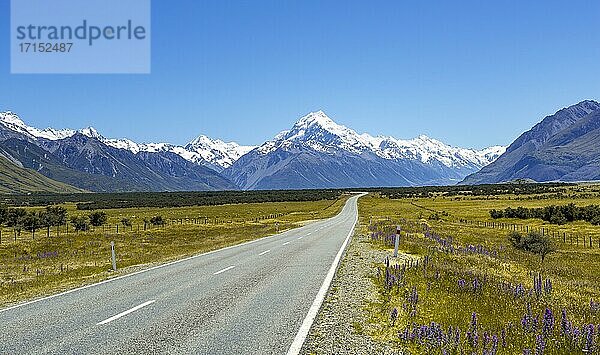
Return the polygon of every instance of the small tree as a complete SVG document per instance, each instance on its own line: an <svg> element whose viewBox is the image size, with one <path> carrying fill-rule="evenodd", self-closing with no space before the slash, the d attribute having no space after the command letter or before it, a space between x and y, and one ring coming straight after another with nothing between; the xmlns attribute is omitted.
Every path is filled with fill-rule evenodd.
<svg viewBox="0 0 600 355"><path fill-rule="evenodd" d="M58 234L58 227L67 223L67 211L65 207L59 206L47 206L45 213L46 217L45 225L47 228L47 235L50 236L50 227L54 226L57 227L57 236Z"/></svg>
<svg viewBox="0 0 600 355"><path fill-rule="evenodd" d="M76 231L85 231L88 229L88 225L89 221L87 216L74 216L72 217L71 218L71 223Z"/></svg>
<svg viewBox="0 0 600 355"><path fill-rule="evenodd" d="M523 236L517 232L511 232L508 237L510 242L515 248L540 256L542 265L547 255L555 251L556 250L552 242L548 236L535 231L532 231L527 234Z"/></svg>
<svg viewBox="0 0 600 355"><path fill-rule="evenodd" d="M22 229L24 225L24 220L28 213L23 209L19 208L12 208L8 209L6 217L6 225L13 228L15 235L20 235Z"/></svg>
<svg viewBox="0 0 600 355"><path fill-rule="evenodd" d="M519 232L515 231L513 231L509 233L508 238L511 245L517 249L522 249L522 236Z"/></svg>
<svg viewBox="0 0 600 355"><path fill-rule="evenodd" d="M32 233L32 238L35 238L35 232L39 229L41 225L40 214L37 213L32 211L32 212L27 213L25 217L23 219L23 228Z"/></svg>
<svg viewBox="0 0 600 355"><path fill-rule="evenodd" d="M158 215L151 218L150 221L151 224L157 226L166 224L162 216Z"/></svg>
<svg viewBox="0 0 600 355"><path fill-rule="evenodd" d="M92 212L89 216L89 220L91 225L97 227L101 226L107 222L107 217L106 213L101 211L96 211L98 212Z"/></svg>
<svg viewBox="0 0 600 355"><path fill-rule="evenodd" d="M125 227L130 227L132 224L129 218L122 218L121 220L121 224Z"/></svg>

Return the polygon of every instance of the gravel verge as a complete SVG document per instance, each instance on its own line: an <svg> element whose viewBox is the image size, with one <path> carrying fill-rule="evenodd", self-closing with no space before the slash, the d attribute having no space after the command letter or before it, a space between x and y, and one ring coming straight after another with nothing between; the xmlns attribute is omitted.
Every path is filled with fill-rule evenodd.
<svg viewBox="0 0 600 355"><path fill-rule="evenodd" d="M373 248L365 235L355 235L352 239L342 261L319 313L311 329L300 354L306 355L319 354L403 354L394 344L376 341L369 336L369 316L365 306L371 302L376 301L377 291L371 279L375 272L374 263L381 263L390 252Z"/></svg>

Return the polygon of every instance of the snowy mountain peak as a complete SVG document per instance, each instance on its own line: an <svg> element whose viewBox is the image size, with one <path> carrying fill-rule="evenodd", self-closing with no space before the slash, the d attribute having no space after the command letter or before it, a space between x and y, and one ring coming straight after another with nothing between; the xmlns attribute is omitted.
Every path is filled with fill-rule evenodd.
<svg viewBox="0 0 600 355"><path fill-rule="evenodd" d="M357 135L356 132L342 125L340 125L335 122L322 111L321 110L314 112L312 112L300 118L294 125L289 132L299 137L306 133L313 133L322 130L340 136L353 135Z"/></svg>
<svg viewBox="0 0 600 355"><path fill-rule="evenodd" d="M91 138L94 138L99 140L103 140L104 138L95 128L90 126L79 130L77 132Z"/></svg>
<svg viewBox="0 0 600 355"><path fill-rule="evenodd" d="M25 123L20 119L18 115L10 111L5 111L7 112L0 112L0 121L5 124L8 124L21 127L27 127Z"/></svg>
<svg viewBox="0 0 600 355"><path fill-rule="evenodd" d="M8 111L6 112L0 112L0 124L15 132L22 134L31 139L42 138L52 140L65 138L73 135L75 131L68 129L58 130L51 128L47 128L43 130L29 126L21 120L17 114Z"/></svg>
<svg viewBox="0 0 600 355"><path fill-rule="evenodd" d="M204 135L200 135L185 146L185 149L198 155L202 159L210 163L212 167L219 171L229 167L243 155L257 147L253 146L243 146L233 142L227 142L217 139L213 139Z"/></svg>
<svg viewBox="0 0 600 355"><path fill-rule="evenodd" d="M296 122L295 127L308 127L316 124L321 126L324 128L336 126L338 125L321 110L318 111L312 112L302 117Z"/></svg>

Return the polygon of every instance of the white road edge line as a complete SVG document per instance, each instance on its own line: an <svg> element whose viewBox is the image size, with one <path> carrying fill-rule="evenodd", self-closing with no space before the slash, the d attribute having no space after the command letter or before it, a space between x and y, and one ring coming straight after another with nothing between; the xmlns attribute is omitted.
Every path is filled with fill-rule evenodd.
<svg viewBox="0 0 600 355"><path fill-rule="evenodd" d="M189 257L177 260L138 271L109 279L96 283L87 285L62 292L52 295L36 299L8 307L9 308L0 309L0 313L6 312L18 308L65 295L97 286L112 282L144 273L158 269L164 268L170 266L197 258L209 255L226 250L244 246L273 238L297 231L303 227L295 229L291 229L281 233L230 246L199 254ZM337 215L329 218L330 219L337 218Z"/></svg>
<svg viewBox="0 0 600 355"><path fill-rule="evenodd" d="M227 267L212 274L214 275L218 275L222 273L230 270L236 267L234 266L236 265L232 265L232 266Z"/></svg>
<svg viewBox="0 0 600 355"><path fill-rule="evenodd" d="M358 220L358 209L357 211L355 220L351 229L336 256L323 283L316 296L300 328L287 352L287 355L298 355L300 352L312 325L318 313L328 291L336 272L343 254L352 235L353 235L356 224Z"/></svg>
<svg viewBox="0 0 600 355"><path fill-rule="evenodd" d="M259 254L259 256L265 255L266 254L270 252L271 252L270 248L269 250L264 251Z"/></svg>
<svg viewBox="0 0 600 355"><path fill-rule="evenodd" d="M291 242L287 241L289 242L284 242L282 245L284 246L289 244Z"/></svg>
<svg viewBox="0 0 600 355"><path fill-rule="evenodd" d="M138 310L151 304L155 302L155 300L150 300L123 312L109 318L96 324L97 326L99 325L103 325L109 323L122 317Z"/></svg>

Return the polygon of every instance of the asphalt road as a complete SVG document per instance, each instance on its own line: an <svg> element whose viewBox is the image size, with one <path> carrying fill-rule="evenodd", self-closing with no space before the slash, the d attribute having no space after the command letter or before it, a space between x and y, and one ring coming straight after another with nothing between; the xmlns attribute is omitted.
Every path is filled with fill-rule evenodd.
<svg viewBox="0 0 600 355"><path fill-rule="evenodd" d="M84 353L105 354L153 353L236 354L287 354L292 354L301 341L320 305L319 301L328 287L327 279L331 277L357 219L357 196L350 198L340 214L330 219L320 221L267 238L201 255L67 293L6 309L0 310L0 354L80 354Z"/></svg>

